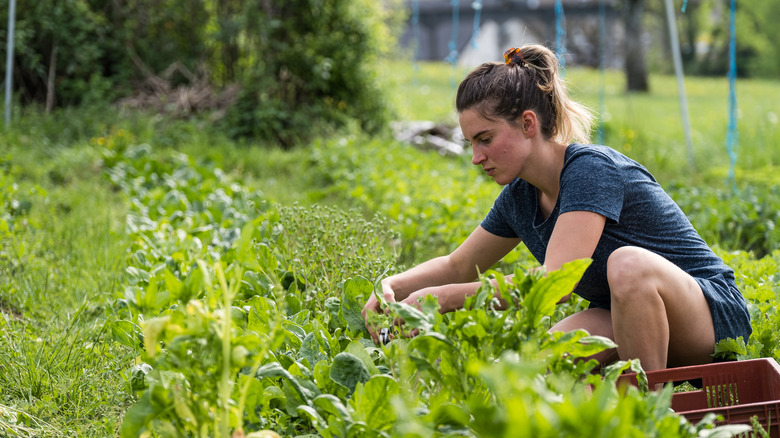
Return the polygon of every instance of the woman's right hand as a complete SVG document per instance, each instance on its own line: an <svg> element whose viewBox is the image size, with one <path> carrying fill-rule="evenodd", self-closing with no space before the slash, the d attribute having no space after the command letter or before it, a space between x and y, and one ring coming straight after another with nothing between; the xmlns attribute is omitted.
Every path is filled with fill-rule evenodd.
<svg viewBox="0 0 780 438"><path fill-rule="evenodd" d="M361 313L364 319L366 327L370 334L372 339L375 343L379 343L379 337L376 328L369 324L368 317L370 313L378 313L382 311L380 302L377 298L374 292L370 296ZM381 281L383 298L386 303L396 302L395 293L386 280ZM386 308L384 312L388 312Z"/></svg>

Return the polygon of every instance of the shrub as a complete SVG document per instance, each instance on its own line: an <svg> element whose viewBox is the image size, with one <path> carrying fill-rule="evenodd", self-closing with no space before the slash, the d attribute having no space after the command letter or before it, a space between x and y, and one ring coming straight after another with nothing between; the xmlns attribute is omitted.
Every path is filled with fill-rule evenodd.
<svg viewBox="0 0 780 438"><path fill-rule="evenodd" d="M254 137L275 140L286 146L311 138L318 129L328 124L343 125L354 119L367 131L376 131L385 125L388 119L388 109L376 79L378 72L377 61L391 38L383 21L381 5L369 0L271 0L262 7L249 12L247 20L257 28L249 32L258 38L250 56L258 61L245 75L237 104L228 112L226 123L228 131L235 137Z"/></svg>

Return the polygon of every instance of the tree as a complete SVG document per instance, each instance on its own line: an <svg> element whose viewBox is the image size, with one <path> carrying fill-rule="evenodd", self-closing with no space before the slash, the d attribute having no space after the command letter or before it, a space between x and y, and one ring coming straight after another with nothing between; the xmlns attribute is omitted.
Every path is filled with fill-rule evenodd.
<svg viewBox="0 0 780 438"><path fill-rule="evenodd" d="M624 19L626 32L625 47L626 52L625 67L627 91L631 92L634 91L645 92L649 91L647 66L644 47L642 42L643 32L642 22L645 6L645 0L624 0Z"/></svg>
<svg viewBox="0 0 780 438"><path fill-rule="evenodd" d="M387 125L390 113L378 80L381 58L394 44L394 36L387 25L384 5L395 4L398 0L225 0L40 0L20 3L17 14L16 75L14 84L23 104L40 103L50 110L56 106L78 105L86 101L114 101L132 94L136 106L164 111L182 101L187 110L178 113L188 115L192 106L189 90L199 87L197 95L215 96L220 110L234 101L212 91L221 86L232 99L239 83L241 88L234 106L227 111L223 126L232 135L260 138L288 145L309 139L325 126L342 126L356 121L366 131L375 131ZM0 0L0 20L7 9L8 0ZM198 105L207 110L215 105Z"/></svg>
<svg viewBox="0 0 780 438"><path fill-rule="evenodd" d="M736 7L736 18L737 66L739 75L745 77L777 78L780 74L780 33L773 31L774 24L780 20L780 0L764 0L760 1L738 1ZM706 0L701 3L699 18L701 31L698 38L708 43L694 61L695 71L702 74L725 75L728 68L728 63L730 5L729 0Z"/></svg>
<svg viewBox="0 0 780 438"><path fill-rule="evenodd" d="M58 106L78 105L86 101L112 100L129 93L145 74L133 61L134 57L156 74L177 61L192 69L205 57L205 34L208 17L202 0L130 0L121 2L113 0L39 0L31 2L17 2L14 83L16 93L23 104L44 104L47 112ZM0 22L7 22L8 0L0 0ZM5 58L5 32L2 31L0 53Z"/></svg>
<svg viewBox="0 0 780 438"><path fill-rule="evenodd" d="M85 0L60 0L53 1L17 2L16 19L14 84L22 101L44 103L48 112L58 104L71 104L79 101L88 88L95 74L99 77L101 72L94 69L102 53L99 43L95 37L102 25L100 17L93 13ZM7 19L8 1L0 1L0 20L5 23ZM2 32L2 56L5 60L5 41L6 33Z"/></svg>

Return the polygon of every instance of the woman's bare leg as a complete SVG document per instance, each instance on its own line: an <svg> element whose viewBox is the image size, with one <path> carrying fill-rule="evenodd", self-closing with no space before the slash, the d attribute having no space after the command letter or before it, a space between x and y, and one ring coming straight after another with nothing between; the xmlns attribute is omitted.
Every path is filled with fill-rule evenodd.
<svg viewBox="0 0 780 438"><path fill-rule="evenodd" d="M584 310L569 316L556 324L550 329L550 332L567 332L579 329L583 329L587 331L592 335L602 336L614 340L611 315L609 310L597 308L593 308ZM608 365L618 359L616 350L613 348L582 359L597 359L602 366Z"/></svg>
<svg viewBox="0 0 780 438"><path fill-rule="evenodd" d="M618 352L621 359L639 358L644 369L648 371L675 366L711 363L715 340L714 328L709 306L697 282L689 275L661 256L637 247L623 247L613 252L608 261L607 273L611 294L611 316L614 339L618 346Z"/></svg>

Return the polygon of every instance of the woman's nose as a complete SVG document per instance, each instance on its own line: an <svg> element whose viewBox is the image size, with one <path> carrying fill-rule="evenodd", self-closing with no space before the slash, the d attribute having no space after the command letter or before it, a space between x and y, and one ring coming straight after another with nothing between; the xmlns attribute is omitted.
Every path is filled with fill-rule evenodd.
<svg viewBox="0 0 780 438"><path fill-rule="evenodd" d="M477 148L473 147L472 148L472 164L476 165L480 165L481 163L485 161L486 157L484 153L479 152Z"/></svg>

